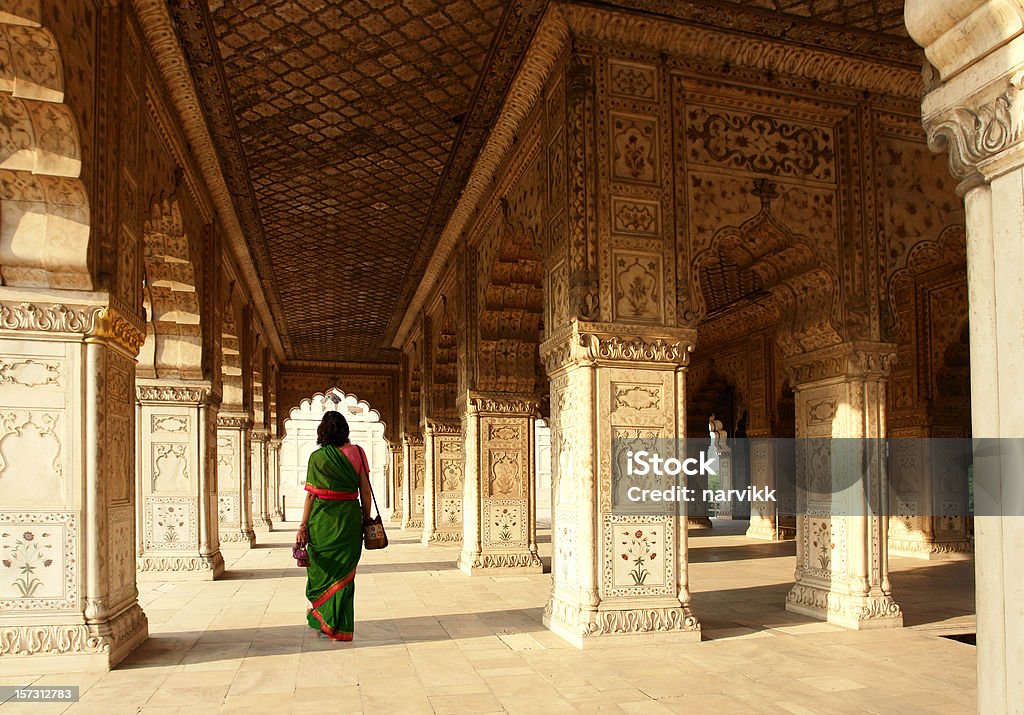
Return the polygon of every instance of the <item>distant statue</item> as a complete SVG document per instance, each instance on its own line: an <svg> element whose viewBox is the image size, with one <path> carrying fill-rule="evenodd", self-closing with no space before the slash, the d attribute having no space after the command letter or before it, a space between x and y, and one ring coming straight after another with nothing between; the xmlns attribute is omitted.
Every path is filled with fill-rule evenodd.
<svg viewBox="0 0 1024 715"><path fill-rule="evenodd" d="M733 488L731 449L728 444L727 439L728 435L721 420L719 420L712 414L709 419L709 434L710 438L709 451L709 456L715 464L718 478L718 489L727 491ZM733 513L733 506L731 500L717 501L717 517L731 518Z"/></svg>

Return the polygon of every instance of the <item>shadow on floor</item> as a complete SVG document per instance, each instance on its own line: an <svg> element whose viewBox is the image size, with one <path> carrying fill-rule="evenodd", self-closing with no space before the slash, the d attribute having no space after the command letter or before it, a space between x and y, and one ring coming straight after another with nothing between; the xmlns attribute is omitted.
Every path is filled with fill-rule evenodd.
<svg viewBox="0 0 1024 715"><path fill-rule="evenodd" d="M511 636L521 638L525 634L547 632L541 622L542 608L525 608L508 610L374 620L357 620L354 640L349 643L339 643L320 638L314 630L303 624L257 628L211 629L203 631L186 631L155 634L116 667L118 671L182 665L191 665L244 658L249 659L291 653L333 650L363 649L417 642L432 642L461 639Z"/></svg>

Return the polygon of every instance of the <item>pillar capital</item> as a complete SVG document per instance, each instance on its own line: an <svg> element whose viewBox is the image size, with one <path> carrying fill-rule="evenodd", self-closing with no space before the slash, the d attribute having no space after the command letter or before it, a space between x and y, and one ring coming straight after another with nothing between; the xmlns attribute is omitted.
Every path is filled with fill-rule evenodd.
<svg viewBox="0 0 1024 715"><path fill-rule="evenodd" d="M216 402L212 386L208 381L183 381L137 378L136 383L136 397L139 403L146 404L175 403L185 405L209 405Z"/></svg>
<svg viewBox="0 0 1024 715"><path fill-rule="evenodd" d="M843 381L849 379L886 379L890 373L896 358L896 345L889 343L855 341L842 343L791 357L786 361L785 366L794 390L809 384L827 381Z"/></svg>
<svg viewBox="0 0 1024 715"><path fill-rule="evenodd" d="M549 376L574 365L585 364L612 364L621 363L629 365L646 364L686 366L696 343L697 330L689 328L655 328L573 321L563 329L557 331L540 346L541 356Z"/></svg>
<svg viewBox="0 0 1024 715"><path fill-rule="evenodd" d="M5 287L0 295L0 331L16 331L20 333L42 333L56 339L58 333L94 342L104 342L136 357L145 339L145 329L141 319L111 295L104 293L75 293L69 298L66 291L23 289Z"/></svg>

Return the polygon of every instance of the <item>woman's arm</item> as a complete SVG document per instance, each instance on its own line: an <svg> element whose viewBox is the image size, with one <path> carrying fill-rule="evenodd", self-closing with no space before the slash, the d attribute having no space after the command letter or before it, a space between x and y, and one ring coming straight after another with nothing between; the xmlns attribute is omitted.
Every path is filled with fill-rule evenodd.
<svg viewBox="0 0 1024 715"><path fill-rule="evenodd" d="M308 530L307 526L314 497L313 493L307 492L304 504L303 514L296 536L296 542L300 541L304 543L308 542Z"/></svg>
<svg viewBox="0 0 1024 715"><path fill-rule="evenodd" d="M371 512L370 507L372 499L372 493L369 479L368 466L365 453L362 448L357 446L359 452L361 464L358 468L360 475L360 498L362 509L364 522L369 521Z"/></svg>

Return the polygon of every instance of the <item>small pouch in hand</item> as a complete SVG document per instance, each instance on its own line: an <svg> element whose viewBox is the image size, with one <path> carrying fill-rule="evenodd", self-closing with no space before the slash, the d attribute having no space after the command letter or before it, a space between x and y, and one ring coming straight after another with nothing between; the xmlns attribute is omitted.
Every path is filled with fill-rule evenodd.
<svg viewBox="0 0 1024 715"><path fill-rule="evenodd" d="M306 544L297 540L292 550L292 554L296 561L299 567L309 567L309 558Z"/></svg>

